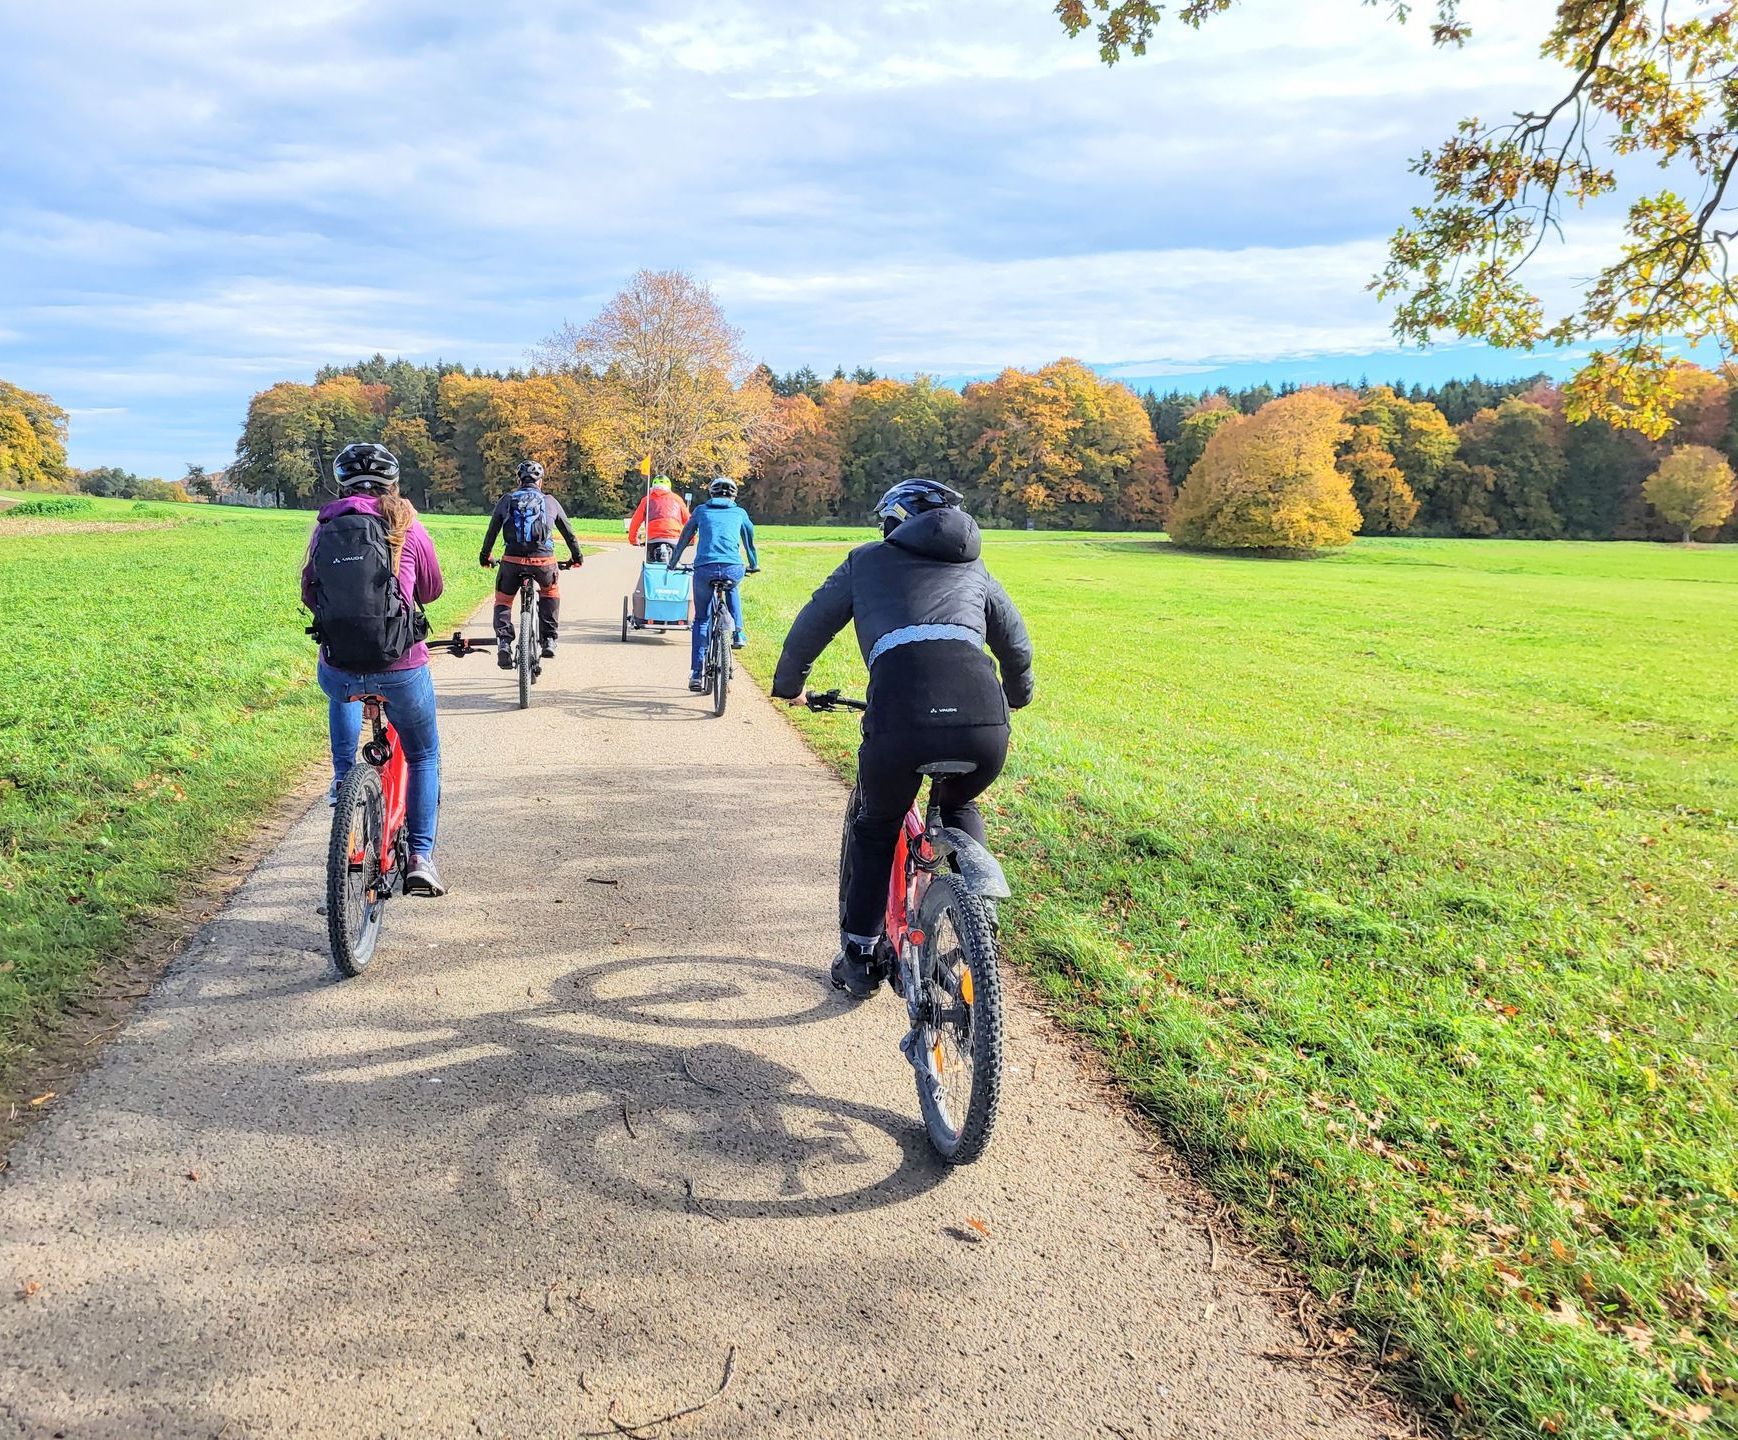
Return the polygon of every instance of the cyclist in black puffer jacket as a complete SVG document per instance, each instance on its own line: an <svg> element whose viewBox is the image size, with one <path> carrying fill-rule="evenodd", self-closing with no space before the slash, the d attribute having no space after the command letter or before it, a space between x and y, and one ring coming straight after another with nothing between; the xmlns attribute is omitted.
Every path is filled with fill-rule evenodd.
<svg viewBox="0 0 1738 1440"><path fill-rule="evenodd" d="M983 842L984 828L975 802L1004 768L1009 740L1009 711L1029 704L1033 694L1032 647L1019 611L980 559L981 535L955 492L932 481L911 478L891 488L876 507L885 538L854 550L804 605L787 635L772 685L772 694L796 706L805 703L804 683L814 661L846 623L852 622L870 677L858 765L858 808L847 819L849 837L841 873L841 947L832 969L833 983L862 999L878 989L884 968L877 951L897 831L922 782L917 766L941 760L971 760L978 767L968 775L940 777L932 783L945 820Z"/></svg>

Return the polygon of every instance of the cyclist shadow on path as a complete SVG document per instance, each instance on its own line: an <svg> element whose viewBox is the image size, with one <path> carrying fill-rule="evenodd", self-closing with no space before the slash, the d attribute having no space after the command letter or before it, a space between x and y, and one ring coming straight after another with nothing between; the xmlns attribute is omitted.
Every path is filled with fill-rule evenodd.
<svg viewBox="0 0 1738 1440"><path fill-rule="evenodd" d="M778 983L756 991L787 997L801 967L756 956L632 957L565 973L547 987L547 999L448 1020L431 1020L432 991L467 990L488 972L487 961L443 965L369 1013L367 1027L336 1031L316 992L301 1021L301 1051L224 1050L202 1062L203 1083L149 1092L151 1118L204 1131L201 1144L217 1149L211 1132L231 1129L341 1143L353 1156L378 1155L385 1169L356 1177L363 1188L409 1186L445 1168L492 1180L501 1192L489 1205L536 1191L718 1220L796 1219L862 1212L906 1201L942 1183L948 1172L929 1151L916 1115L816 1091L794 1068L704 1032L790 1028L836 1017L838 1004L817 984L818 1001L782 1015L684 1015L742 995L742 987L711 977L752 972ZM174 1026L176 1012L225 1002L195 986L159 1006L158 1018ZM634 1036L641 1027L684 1032L675 1042ZM204 1106L214 1091L227 1097L222 1115L214 1118ZM334 998L370 981L365 977L328 992Z"/></svg>

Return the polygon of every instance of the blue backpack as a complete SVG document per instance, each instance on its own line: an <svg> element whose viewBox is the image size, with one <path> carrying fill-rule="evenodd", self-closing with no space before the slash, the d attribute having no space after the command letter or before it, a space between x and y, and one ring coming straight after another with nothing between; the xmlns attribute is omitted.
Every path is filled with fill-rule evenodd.
<svg viewBox="0 0 1738 1440"><path fill-rule="evenodd" d="M507 550L522 554L535 553L550 546L552 540L544 494L533 486L514 489L508 496L509 506L504 527Z"/></svg>

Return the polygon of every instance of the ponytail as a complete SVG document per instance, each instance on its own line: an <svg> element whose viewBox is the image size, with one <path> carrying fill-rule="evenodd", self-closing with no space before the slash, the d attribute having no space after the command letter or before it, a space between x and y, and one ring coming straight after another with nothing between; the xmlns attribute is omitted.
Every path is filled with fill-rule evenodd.
<svg viewBox="0 0 1738 1440"><path fill-rule="evenodd" d="M392 572L395 576L399 570L403 549L410 526L417 517L417 511L411 502L398 493L395 486L393 491L380 497L381 512L387 524L391 567Z"/></svg>

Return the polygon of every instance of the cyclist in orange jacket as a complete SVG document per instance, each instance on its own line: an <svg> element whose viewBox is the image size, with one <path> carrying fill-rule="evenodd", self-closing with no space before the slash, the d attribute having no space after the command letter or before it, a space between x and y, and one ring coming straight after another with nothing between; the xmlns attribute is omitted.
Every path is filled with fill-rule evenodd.
<svg viewBox="0 0 1738 1440"><path fill-rule="evenodd" d="M674 494L668 477L660 476L652 480L650 488L627 525L629 544L639 544L642 530L645 538L647 560L653 563L667 563L672 553L673 546L690 516L689 508L681 498Z"/></svg>

